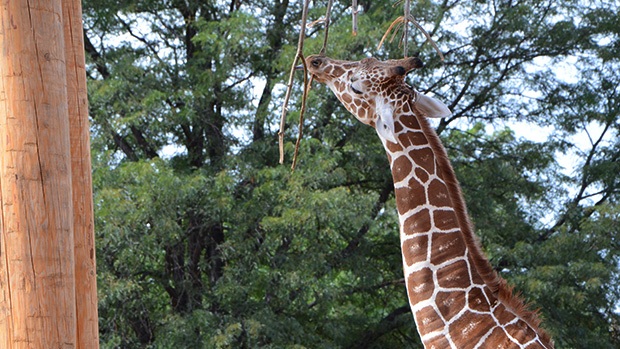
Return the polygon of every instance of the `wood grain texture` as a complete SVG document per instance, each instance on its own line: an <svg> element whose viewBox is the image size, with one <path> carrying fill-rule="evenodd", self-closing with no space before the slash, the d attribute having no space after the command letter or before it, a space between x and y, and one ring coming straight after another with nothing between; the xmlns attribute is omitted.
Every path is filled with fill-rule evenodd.
<svg viewBox="0 0 620 349"><path fill-rule="evenodd" d="M93 203L88 108L81 4L80 0L62 0L65 44L68 106L70 133L73 206L73 213L76 301L77 335L77 348L90 349L95 349L99 347L98 327L98 315Z"/></svg>
<svg viewBox="0 0 620 349"><path fill-rule="evenodd" d="M66 59L63 5L61 0L4 1L0 6L0 48L2 56L0 63L0 203L1 210L0 285L0 347L9 349L18 348L76 348L77 327L76 310L74 247L74 214L71 145L70 137L67 69L73 67ZM77 97L77 103L85 104L85 97ZM79 88L71 87L74 95Z"/></svg>

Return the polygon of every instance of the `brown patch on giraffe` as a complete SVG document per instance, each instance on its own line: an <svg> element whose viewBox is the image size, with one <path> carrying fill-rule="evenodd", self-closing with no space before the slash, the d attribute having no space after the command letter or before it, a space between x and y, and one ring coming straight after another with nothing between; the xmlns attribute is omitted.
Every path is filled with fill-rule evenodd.
<svg viewBox="0 0 620 349"><path fill-rule="evenodd" d="M405 132L407 133L402 133L398 135L398 139L401 144L406 148L412 146L417 146L426 144L426 138L425 138L423 133L419 132Z"/></svg>
<svg viewBox="0 0 620 349"><path fill-rule="evenodd" d="M415 313L416 322L421 336L423 336L429 333L440 330L444 329L444 323L440 317L437 313L430 305L421 309Z"/></svg>
<svg viewBox="0 0 620 349"><path fill-rule="evenodd" d="M411 108L409 107L409 103L403 103L402 108L403 114L407 114L411 112Z"/></svg>
<svg viewBox="0 0 620 349"><path fill-rule="evenodd" d="M416 263L423 262L427 260L428 240L428 235L421 235L405 240L402 245L402 251L404 260L407 266L410 266Z"/></svg>
<svg viewBox="0 0 620 349"><path fill-rule="evenodd" d="M493 311L494 314L496 318L500 324L504 325L512 321L516 318L516 315L512 312L507 309L504 304L498 304L496 308Z"/></svg>
<svg viewBox="0 0 620 349"><path fill-rule="evenodd" d="M386 145L388 152L394 153L401 152L403 149L403 147L398 143L387 142Z"/></svg>
<svg viewBox="0 0 620 349"><path fill-rule="evenodd" d="M366 119L367 117L367 110L365 109L359 109L357 113L359 118L362 119Z"/></svg>
<svg viewBox="0 0 620 349"><path fill-rule="evenodd" d="M492 306L494 306L497 302L498 301L496 295L492 293L492 292L488 287L484 287L484 292Z"/></svg>
<svg viewBox="0 0 620 349"><path fill-rule="evenodd" d="M409 181L409 188L402 188L402 187L395 189L395 195L397 207L399 214L403 214L410 210L422 205L426 204L426 198L424 188L423 186L413 179Z"/></svg>
<svg viewBox="0 0 620 349"><path fill-rule="evenodd" d="M467 295L468 304L470 309L475 310L481 312L490 312L491 310L490 305L487 300L482 290L482 289L476 287L471 289L470 289Z"/></svg>
<svg viewBox="0 0 620 349"><path fill-rule="evenodd" d="M506 326L505 329L510 335L520 343L524 343L528 341L528 339L535 338L536 334L533 330L527 323L522 320L518 320L516 323L512 324Z"/></svg>
<svg viewBox="0 0 620 349"><path fill-rule="evenodd" d="M496 327L486 339L483 343L492 343L493 348L502 349L507 349L515 347L515 343L508 338L505 333L500 327Z"/></svg>
<svg viewBox="0 0 620 349"><path fill-rule="evenodd" d="M394 132L397 133L401 132L404 128L402 124L401 123L396 121L394 124Z"/></svg>
<svg viewBox="0 0 620 349"><path fill-rule="evenodd" d="M409 152L409 156L415 161L415 163L424 169L429 173L435 173L435 158L432 150L428 147L424 148L414 149Z"/></svg>
<svg viewBox="0 0 620 349"><path fill-rule="evenodd" d="M426 183L429 179L429 174L425 170L420 167L416 167L414 171L415 172L415 176L423 183Z"/></svg>
<svg viewBox="0 0 620 349"><path fill-rule="evenodd" d="M452 233L437 233L432 235L431 248L431 258L430 262L434 265L439 265L457 256L464 256L466 251L466 247L461 236L460 232L456 232Z"/></svg>
<svg viewBox="0 0 620 349"><path fill-rule="evenodd" d="M405 156L400 156L392 161L392 169L393 179L394 183L400 182L406 178L411 172L413 167L410 159ZM417 188L412 190L416 191L420 189Z"/></svg>
<svg viewBox="0 0 620 349"><path fill-rule="evenodd" d="M403 230L404 234L409 235L422 233L426 233L431 229L431 225L430 214L428 209L423 209L409 217L404 221L403 226Z"/></svg>
<svg viewBox="0 0 620 349"><path fill-rule="evenodd" d="M433 220L436 228L445 231L457 228L459 228L459 226L456 215L455 215L454 211L450 210L437 210L433 212Z"/></svg>
<svg viewBox="0 0 620 349"><path fill-rule="evenodd" d="M450 344L446 338L441 336L427 340L429 341L424 342L424 347L428 349L441 349L450 348Z"/></svg>
<svg viewBox="0 0 620 349"><path fill-rule="evenodd" d="M349 104L352 102L352 97L347 93L345 93L341 95L341 98L344 103Z"/></svg>
<svg viewBox="0 0 620 349"><path fill-rule="evenodd" d="M438 292L436 295L436 304L439 311L446 321L449 321L461 311L465 306L465 292L459 291L452 291L450 292Z"/></svg>
<svg viewBox="0 0 620 349"><path fill-rule="evenodd" d="M459 349L470 349L475 347L478 343L478 339L485 335L495 323L492 317L486 314L480 314L467 311L458 319L450 325L449 332L451 337L455 343L461 343Z"/></svg>
<svg viewBox="0 0 620 349"><path fill-rule="evenodd" d="M452 203L446 185L442 181L438 179L434 179L429 183L428 190L428 199L430 204L436 207L452 207Z"/></svg>
<svg viewBox="0 0 620 349"><path fill-rule="evenodd" d="M416 117L412 115L404 115L400 117L400 121L402 122L405 127L415 130L420 130L420 125Z"/></svg>
<svg viewBox="0 0 620 349"><path fill-rule="evenodd" d="M338 66L333 66L334 68L331 73L335 76L340 76L344 74L345 73L344 69Z"/></svg>
<svg viewBox="0 0 620 349"><path fill-rule="evenodd" d="M470 282L468 270L465 261L461 260L445 266L437 270L437 280L440 288L467 288Z"/></svg>
<svg viewBox="0 0 620 349"><path fill-rule="evenodd" d="M430 298L433 294L435 287L433 281L433 272L428 268L423 268L410 274L407 279L408 286L407 289L408 294L411 300L415 300L417 302L425 300Z"/></svg>
<svg viewBox="0 0 620 349"><path fill-rule="evenodd" d="M333 82L333 84L336 89L336 90L340 91L344 90L343 85L344 85L341 81L337 80Z"/></svg>

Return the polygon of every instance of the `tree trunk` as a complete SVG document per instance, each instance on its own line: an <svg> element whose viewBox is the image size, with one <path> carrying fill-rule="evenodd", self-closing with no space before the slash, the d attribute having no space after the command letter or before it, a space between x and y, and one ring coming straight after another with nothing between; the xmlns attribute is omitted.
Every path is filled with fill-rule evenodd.
<svg viewBox="0 0 620 349"><path fill-rule="evenodd" d="M80 1L68 1L54 0L5 1L0 7L0 123L0 347L8 349L23 348L98 348L92 204L89 150L83 51L73 32L81 34ZM76 312L87 319L78 323ZM71 144L77 146L72 157ZM78 290L80 296L76 298L76 275ZM72 131L70 135L70 113Z"/></svg>

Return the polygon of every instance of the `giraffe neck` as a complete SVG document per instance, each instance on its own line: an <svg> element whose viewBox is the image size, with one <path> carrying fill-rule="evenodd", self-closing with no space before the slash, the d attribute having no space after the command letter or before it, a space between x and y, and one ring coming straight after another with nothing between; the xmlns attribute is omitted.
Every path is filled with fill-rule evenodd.
<svg viewBox="0 0 620 349"><path fill-rule="evenodd" d="M537 321L532 314L524 311L522 302L512 296L510 290L496 274L480 250L472 230L459 186L445 151L438 137L425 118L416 118L414 92L409 90L388 99L377 100L375 104L386 104L389 100L404 101L399 104L391 103L393 126L393 137L385 137L378 131L388 156L393 176L400 227L400 234L405 278L410 305L421 338L427 348L445 348L486 347L493 342L493 347L552 348L547 337L536 332Z"/></svg>

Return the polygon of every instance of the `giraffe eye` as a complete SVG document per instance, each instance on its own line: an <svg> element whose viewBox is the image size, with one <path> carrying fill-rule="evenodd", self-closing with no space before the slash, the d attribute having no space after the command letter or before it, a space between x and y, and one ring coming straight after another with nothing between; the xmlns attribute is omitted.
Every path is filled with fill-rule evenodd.
<svg viewBox="0 0 620 349"><path fill-rule="evenodd" d="M316 68L317 68L321 65L321 61L317 59L311 61L311 65Z"/></svg>

